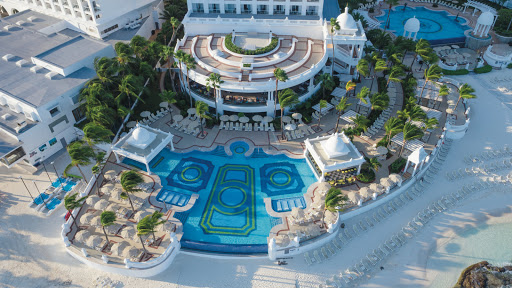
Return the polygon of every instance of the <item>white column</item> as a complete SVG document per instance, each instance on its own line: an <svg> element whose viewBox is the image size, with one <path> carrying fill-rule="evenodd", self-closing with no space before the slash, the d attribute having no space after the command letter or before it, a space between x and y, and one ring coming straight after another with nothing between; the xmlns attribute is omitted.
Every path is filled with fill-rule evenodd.
<svg viewBox="0 0 512 288"><path fill-rule="evenodd" d="M420 169L421 170L423 166L424 162L425 164L425 159L421 162L419 170Z"/></svg>
<svg viewBox="0 0 512 288"><path fill-rule="evenodd" d="M416 41L417 35L418 32L415 32L414 35L413 40Z"/></svg>
<svg viewBox="0 0 512 288"><path fill-rule="evenodd" d="M362 164L361 163L358 167L357 175L358 174L360 174L360 172Z"/></svg>
<svg viewBox="0 0 512 288"><path fill-rule="evenodd" d="M406 163L406 165L404 169L404 174L407 170L409 165L409 158Z"/></svg>
<svg viewBox="0 0 512 288"><path fill-rule="evenodd" d="M120 163L120 160L118 155L115 151L114 153L116 160L117 163Z"/></svg>
<svg viewBox="0 0 512 288"><path fill-rule="evenodd" d="M352 45L350 57L351 58L353 58L355 46L353 43Z"/></svg>
<svg viewBox="0 0 512 288"><path fill-rule="evenodd" d="M172 139L172 137L170 142L171 146L171 150L174 151L175 150L174 145Z"/></svg>
<svg viewBox="0 0 512 288"><path fill-rule="evenodd" d="M416 172L418 164L416 164L414 165L414 169L412 175L413 176L414 176Z"/></svg>
<svg viewBox="0 0 512 288"><path fill-rule="evenodd" d="M150 168L149 170L149 165L146 161L145 165L146 165L148 175L151 175Z"/></svg>

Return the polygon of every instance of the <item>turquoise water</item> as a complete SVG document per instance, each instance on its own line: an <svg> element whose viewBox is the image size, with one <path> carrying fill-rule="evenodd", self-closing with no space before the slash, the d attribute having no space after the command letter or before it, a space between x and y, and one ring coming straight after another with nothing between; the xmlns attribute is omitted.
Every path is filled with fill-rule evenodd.
<svg viewBox="0 0 512 288"><path fill-rule="evenodd" d="M431 286L433 288L453 287L463 269L473 264L484 260L496 265L502 265L512 262L512 247L511 243L512 235L512 222L507 224L481 225L476 228L472 228L465 230L454 238L440 246L434 252L429 259L427 268L432 270L438 272Z"/></svg>
<svg viewBox="0 0 512 288"><path fill-rule="evenodd" d="M407 7L404 12L403 6L398 6L393 10L391 11L389 28L386 29L392 31L398 36L402 36L404 31L404 25L408 19L415 17L420 20L420 30L418 33L417 39L423 39L428 40L433 44L437 44L459 42L463 42L465 38L464 32L471 28L463 23L467 21L459 16L458 18L459 22L454 21L456 17L445 11L433 11L420 6L413 9ZM377 17L377 18L381 23L381 28L384 28L384 24L387 19L388 9L386 9L384 15Z"/></svg>
<svg viewBox="0 0 512 288"><path fill-rule="evenodd" d="M268 155L258 148L249 156L244 156L250 148L248 144L242 141L231 144L230 149L233 155L229 156L225 153L224 147L220 146L210 152L193 152L182 154L165 149L149 164L151 171L159 176L164 187L157 196L157 200L180 205L183 195L190 196L194 193L199 193L199 198L191 210L176 215L184 224L184 233L182 244L187 245L187 240L191 243L205 243L229 245L266 245L270 230L275 220L267 214L263 199L269 197L274 200L295 197L301 197L316 180L305 159L293 159L283 155ZM144 170L143 165L127 158L124 162ZM194 248L200 249L196 244ZM240 250L236 253L244 253Z"/></svg>

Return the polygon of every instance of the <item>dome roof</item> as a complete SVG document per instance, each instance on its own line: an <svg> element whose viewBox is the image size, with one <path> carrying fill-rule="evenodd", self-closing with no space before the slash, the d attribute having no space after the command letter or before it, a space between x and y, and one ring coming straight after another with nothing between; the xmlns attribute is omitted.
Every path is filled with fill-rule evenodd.
<svg viewBox="0 0 512 288"><path fill-rule="evenodd" d="M481 14L477 20L477 24L486 25L492 25L494 21L494 16L491 12L487 11Z"/></svg>
<svg viewBox="0 0 512 288"><path fill-rule="evenodd" d="M327 155L329 159L335 157L346 155L350 152L350 150L347 145L338 135L338 133L334 133L330 138L326 140L321 142L321 145Z"/></svg>
<svg viewBox="0 0 512 288"><path fill-rule="evenodd" d="M416 33L414 32L419 32L420 28L420 22L414 15L414 17L407 20L404 26L404 30L406 31Z"/></svg>
<svg viewBox="0 0 512 288"><path fill-rule="evenodd" d="M349 14L348 9L348 7L345 7L345 11L337 17L337 21L340 26L340 30L355 29L357 30L357 26L356 22L351 14Z"/></svg>
<svg viewBox="0 0 512 288"><path fill-rule="evenodd" d="M149 132L145 129L141 127L136 127L138 128L134 129L132 136L134 140L140 143L143 142L150 137Z"/></svg>

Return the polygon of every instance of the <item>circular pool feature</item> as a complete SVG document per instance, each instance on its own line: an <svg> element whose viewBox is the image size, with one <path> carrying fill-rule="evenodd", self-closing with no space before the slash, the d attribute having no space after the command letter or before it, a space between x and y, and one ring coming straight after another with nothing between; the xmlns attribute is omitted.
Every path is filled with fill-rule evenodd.
<svg viewBox="0 0 512 288"><path fill-rule="evenodd" d="M420 29L421 33L437 33L441 31L442 30L442 26L440 23L435 21L436 20L420 17L422 18L416 17L420 22ZM406 23L408 19L404 19L403 22L404 27Z"/></svg>
<svg viewBox="0 0 512 288"><path fill-rule="evenodd" d="M219 202L226 207L231 208L236 208L242 204L245 200L246 196L246 193L241 189L237 187L226 187L219 195Z"/></svg>
<svg viewBox="0 0 512 288"><path fill-rule="evenodd" d="M201 170L197 167L193 166L189 166L184 169L181 174L181 178L185 181L194 182L192 181L197 181L201 176Z"/></svg>
<svg viewBox="0 0 512 288"><path fill-rule="evenodd" d="M249 149L249 144L245 143L247 142L240 141L236 141L238 142L235 142L230 145L230 149L233 154L236 154L241 155L246 153Z"/></svg>
<svg viewBox="0 0 512 288"><path fill-rule="evenodd" d="M273 173L272 173L270 179L271 177L271 181L274 185L281 186L285 186L291 182L291 177L287 172L283 171L277 171Z"/></svg>

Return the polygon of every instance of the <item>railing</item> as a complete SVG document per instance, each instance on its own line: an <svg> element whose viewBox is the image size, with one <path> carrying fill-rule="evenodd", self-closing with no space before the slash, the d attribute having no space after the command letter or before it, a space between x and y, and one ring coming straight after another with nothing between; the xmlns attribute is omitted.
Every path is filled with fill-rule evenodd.
<svg viewBox="0 0 512 288"><path fill-rule="evenodd" d="M304 65L309 59L312 53L313 47L313 41L309 40L308 41L308 49L306 54L303 59L283 69L285 72L289 73L294 70L295 70ZM253 79L257 79L273 77L275 73L271 72L266 72L268 73L252 73L251 75Z"/></svg>
<svg viewBox="0 0 512 288"><path fill-rule="evenodd" d="M267 25L292 26L296 25L307 26L314 26L323 25L323 20L289 20L287 16L285 19L256 19L253 17L247 19L235 18L223 18L219 17L215 18L190 17L188 12L183 21L185 23L201 23L208 24L213 22L226 25L236 25L232 27L234 27L238 24L242 23L245 24L256 24Z"/></svg>
<svg viewBox="0 0 512 288"><path fill-rule="evenodd" d="M208 71L213 73L217 73L221 75L222 76L236 78L240 80L241 80L242 74L242 73L229 72L217 69L217 68L210 66L202 61L196 54L195 51L195 46L198 38L194 37L192 40L191 53L193 57L199 66ZM186 68L187 70L186 65L182 65L182 70L185 69L184 73L187 73Z"/></svg>

